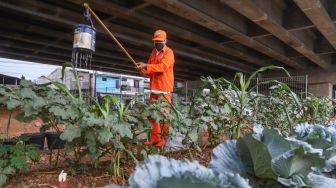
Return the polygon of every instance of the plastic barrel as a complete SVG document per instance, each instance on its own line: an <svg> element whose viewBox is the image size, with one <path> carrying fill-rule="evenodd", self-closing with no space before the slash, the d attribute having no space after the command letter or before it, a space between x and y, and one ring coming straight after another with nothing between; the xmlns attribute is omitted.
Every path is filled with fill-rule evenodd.
<svg viewBox="0 0 336 188"><path fill-rule="evenodd" d="M40 134L42 133L25 133L27 134L22 134L24 135L29 139L26 142L26 144L33 144L37 146L38 146L39 149L42 150L44 149L45 138L45 134L44 133Z"/></svg>
<svg viewBox="0 0 336 188"><path fill-rule="evenodd" d="M64 141L60 139L60 134L62 133L52 132L47 132L46 135L48 147L50 149L63 149L65 144L65 141Z"/></svg>
<svg viewBox="0 0 336 188"><path fill-rule="evenodd" d="M85 50L89 50L93 52L95 51L95 47L96 33L95 28L91 27L93 26L82 24L76 24L74 28L74 39L73 48L76 48Z"/></svg>

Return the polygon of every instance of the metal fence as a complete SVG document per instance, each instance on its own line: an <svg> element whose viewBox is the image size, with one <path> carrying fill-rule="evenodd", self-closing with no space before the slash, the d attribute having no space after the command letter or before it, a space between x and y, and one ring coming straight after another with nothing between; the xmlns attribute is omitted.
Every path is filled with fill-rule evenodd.
<svg viewBox="0 0 336 188"><path fill-rule="evenodd" d="M287 84L292 91L302 98L303 98L307 97L308 93L308 75L304 75L305 76L280 77L266 78L259 78L253 79L251 83L251 87L255 87L255 91L260 94L269 95L271 91L270 88L276 84L275 82L270 82L266 84L262 84L262 83L273 80Z"/></svg>
<svg viewBox="0 0 336 188"><path fill-rule="evenodd" d="M255 87L254 91L261 94L268 95L269 95L271 91L270 88L276 84L275 82L270 82L266 84L262 84L265 82L274 80L287 84L291 90L295 93L300 97L303 98L307 97L308 93L308 75L304 75L302 76L282 77L259 78L256 78L251 81L251 86L249 87ZM179 93L179 97L182 98L189 100L191 98L196 94L197 88L193 87L189 87L187 83L182 90L181 88L179 89L183 91L184 94ZM237 79L235 84L239 85L239 81Z"/></svg>

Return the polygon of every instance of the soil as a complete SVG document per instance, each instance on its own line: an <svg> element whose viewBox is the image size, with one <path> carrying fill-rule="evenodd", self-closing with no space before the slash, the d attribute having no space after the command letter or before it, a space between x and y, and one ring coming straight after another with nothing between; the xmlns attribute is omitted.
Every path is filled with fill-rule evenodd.
<svg viewBox="0 0 336 188"><path fill-rule="evenodd" d="M41 152L41 161L36 164L31 164L30 169L21 172L15 176L10 178L5 187L7 188L36 187L42 188L53 187L58 188L58 175L63 169L66 173L70 174L70 168L64 164L64 151L61 151L59 162L57 167L49 164L50 151L46 150ZM102 187L109 184L127 185L128 179L135 167L135 162L131 159L125 160L121 160L121 177L111 175L106 167L109 166L108 156L100 161L98 169L91 167L75 175L68 175L67 178L67 188L78 187ZM194 150L189 150L172 152L167 154L170 158L179 159L195 159L201 164L207 166L211 158L212 148L203 148L201 153ZM53 163L56 161L56 151L54 151L52 159ZM83 160L88 161L88 158Z"/></svg>
<svg viewBox="0 0 336 188"><path fill-rule="evenodd" d="M12 115L11 121L9 129L9 136L13 137L14 136L19 136L24 133L32 133L39 132L39 130L42 125L42 120L38 119L33 121L29 123L25 123L17 121L15 118L17 114L22 113L18 110L15 110ZM0 138L2 138L6 136L7 128L7 124L9 116L9 112L6 108L2 107L0 107Z"/></svg>

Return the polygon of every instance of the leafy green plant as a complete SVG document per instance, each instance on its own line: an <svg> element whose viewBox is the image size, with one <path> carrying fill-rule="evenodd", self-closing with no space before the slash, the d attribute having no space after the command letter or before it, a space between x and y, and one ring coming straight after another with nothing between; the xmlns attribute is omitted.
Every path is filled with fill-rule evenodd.
<svg viewBox="0 0 336 188"><path fill-rule="evenodd" d="M124 151L131 156L137 161L130 151L126 147L127 143L131 142L133 138L132 125L126 121L126 115L128 108L115 97L109 96L104 97L101 102L96 101L96 99L93 99L93 105L86 103L82 94L76 69L72 68L77 88L77 94L72 94L65 84L53 81L50 82L54 85L65 95L65 101L69 101L69 103L57 107L58 115L62 115L66 116L67 109L73 109L73 112L69 112L74 116L64 118L61 122L66 125L66 127L61 135L61 139L66 141L66 152L70 153L74 153L74 158L68 158L67 162L72 168L72 172L75 173L84 166L81 163L81 159L86 156L90 157L93 165L98 166L99 158L107 154L112 154L111 165L113 168L112 172L119 176L119 164L121 151ZM65 64L62 69L62 77L63 77L65 69L69 64ZM117 110L112 110L111 105L116 105Z"/></svg>
<svg viewBox="0 0 336 188"><path fill-rule="evenodd" d="M84 96L81 91L78 72L72 68L75 79L77 88L76 95L71 91L62 83L50 80L50 83L42 85L37 85L29 81L23 79L18 89L12 89L5 86L0 87L0 103L4 103L9 110L19 109L23 111L15 118L21 121L29 122L37 118L41 118L44 123L41 129L42 132L49 129L53 129L60 133L59 125L67 125L64 131L61 135L61 139L66 140L66 151L70 153L74 153L75 158L66 160L73 168L73 173L83 166L79 163L83 157L88 155L92 160L94 164L97 164L98 159L108 153L119 153L114 155L119 157L120 151L125 151L136 160L132 154L125 146L133 139L133 135L132 131L135 130L126 120L126 113L128 109L114 97L105 97L101 104L95 101L94 105L91 105L84 100ZM65 69L70 64L64 64L62 68L62 76L63 78ZM111 109L112 104L117 106L117 111ZM51 87L55 85L56 89ZM120 161L113 159L111 161Z"/></svg>
<svg viewBox="0 0 336 188"><path fill-rule="evenodd" d="M297 124L308 122L308 123L321 124L327 124L330 120L333 108L332 107L330 98L324 98L310 97L299 99L296 94L287 89L283 89L281 85L276 85L271 87L271 92L269 96L263 96L257 98L256 106L254 107L255 111L255 115L254 123L263 125L265 127L270 127L279 128L283 132L289 133Z"/></svg>
<svg viewBox="0 0 336 188"><path fill-rule="evenodd" d="M254 72L248 77L240 72L236 73L232 82L224 78L215 79L215 80L210 77L202 78L203 82L208 83L204 86L211 89L209 90L219 94L230 102L230 98L223 94L224 90L228 88L233 91L233 95L229 95L231 98L231 102L227 103L230 109L230 114L229 116L233 122L228 128L232 133L232 138L239 138L242 124L249 125L245 122L250 122L249 117L251 117L249 113L251 112L251 107L255 101L258 96L254 94L255 86L251 85L252 81L258 74L268 70L274 70L276 69L281 70L290 76L288 72L282 67L274 66L267 66L261 68ZM276 80L270 80L264 81L259 83L259 85L267 84L272 82L277 83L283 86L282 88L288 88L285 84L277 82Z"/></svg>
<svg viewBox="0 0 336 188"><path fill-rule="evenodd" d="M33 145L25 145L19 142L15 145L2 145L2 143L0 143L0 187L2 187L6 182L9 176L13 175L20 170L28 168L29 164L28 165L28 160L35 162L39 161L40 157L39 158L38 148Z"/></svg>
<svg viewBox="0 0 336 188"><path fill-rule="evenodd" d="M316 124L327 124L331 117L331 116L333 109L332 102L330 98L326 97L316 97L312 96L306 98L302 100L303 110L303 118L306 122Z"/></svg>
<svg viewBox="0 0 336 188"><path fill-rule="evenodd" d="M289 133L295 125L303 121L303 105L301 101L296 94L291 91L287 86L278 84L271 87L270 90L271 91L269 96L261 96L256 99L255 107L254 105L253 109L255 110L254 117L254 123L262 125L263 127L274 128L278 128L285 133Z"/></svg>
<svg viewBox="0 0 336 188"><path fill-rule="evenodd" d="M50 87L50 83L46 84L38 85L24 79L21 79L20 85L17 89L13 89L6 86L0 86L0 103L5 104L8 110L13 111L16 109L22 111L16 117L17 120L25 122L29 122L38 118L42 119L44 123L42 130L43 131L51 128L57 131L60 131L58 126L68 120L73 120L78 113L72 104L68 99L65 94L61 91Z"/></svg>
<svg viewBox="0 0 336 188"><path fill-rule="evenodd" d="M158 100L154 100L149 102L147 102L136 100L135 103L134 107L128 111L129 112L125 114L125 120L130 123L136 125L137 129L135 136L144 132L146 132L149 139L149 131L152 126L150 123L150 119L152 119L156 121L157 122L168 123L166 124L172 125L176 124L177 121L179 117L179 113L176 109L174 105L168 102L163 98L159 98ZM170 125L170 127L170 133L171 135L174 131ZM164 132L160 135L165 136Z"/></svg>
<svg viewBox="0 0 336 188"><path fill-rule="evenodd" d="M208 94L204 94L200 93L193 98L190 108L191 108L187 117L190 119L194 127L196 127L198 132L205 130L209 133L209 138L208 136L209 143L213 146L217 144L221 141L220 137L223 132L227 130L234 121L232 118L232 111L229 105L230 99L234 98L234 92L230 89L223 90L213 90ZM203 80L206 85L207 81ZM212 78L208 78L208 80Z"/></svg>
<svg viewBox="0 0 336 188"><path fill-rule="evenodd" d="M1 87L0 85L0 104L4 104L7 108L9 112L9 115L7 123L6 134L8 138L8 133L10 126L13 112L20 109L29 110L30 115L29 113L28 115L28 111L26 116L32 116L36 114L36 113L35 109L40 108L41 105L43 105L43 101L37 96L33 90L34 89L36 89L30 86L34 85L30 82L26 81L23 77L20 85L17 89L2 85ZM18 116L19 120L22 115L23 114L19 114ZM36 103L34 104L29 102L32 101Z"/></svg>

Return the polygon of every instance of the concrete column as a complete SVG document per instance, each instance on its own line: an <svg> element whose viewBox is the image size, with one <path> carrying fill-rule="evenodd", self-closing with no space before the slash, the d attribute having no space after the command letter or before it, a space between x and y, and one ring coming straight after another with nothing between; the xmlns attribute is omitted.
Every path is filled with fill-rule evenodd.
<svg viewBox="0 0 336 188"><path fill-rule="evenodd" d="M308 88L308 92L313 94L314 96L319 97L330 97L331 99L332 95L332 88L333 88L331 83L315 83L313 84L309 84Z"/></svg>

